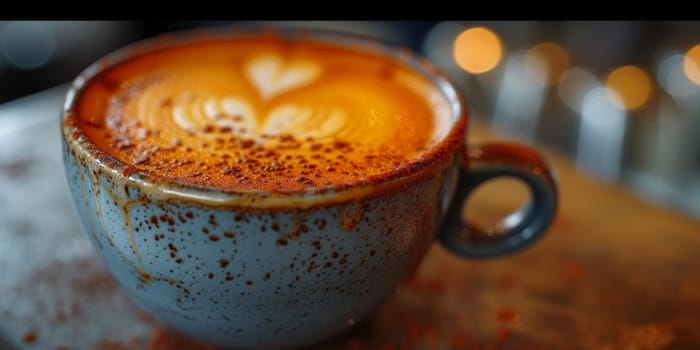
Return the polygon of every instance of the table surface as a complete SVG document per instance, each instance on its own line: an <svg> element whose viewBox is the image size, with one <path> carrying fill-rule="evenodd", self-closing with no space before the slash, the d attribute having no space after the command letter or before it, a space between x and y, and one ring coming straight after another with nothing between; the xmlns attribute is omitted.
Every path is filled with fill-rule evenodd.
<svg viewBox="0 0 700 350"><path fill-rule="evenodd" d="M619 187L602 185L582 176L564 156L543 148L558 172L561 190L561 206L550 232L532 247L515 255L491 260L465 260L452 255L436 243L411 281L403 284L372 318L351 332L318 347L330 349L700 349L700 223L672 211L646 204ZM61 159L58 115L66 86L61 86L0 107L0 296L0 349L211 349L216 347L192 342L163 328L138 309L126 298L94 253L86 237L81 232L70 203ZM488 187L469 204L469 217L496 218L522 202L522 197L511 195L520 189L515 183L504 183ZM474 122L468 135L472 142L494 139L481 124Z"/></svg>

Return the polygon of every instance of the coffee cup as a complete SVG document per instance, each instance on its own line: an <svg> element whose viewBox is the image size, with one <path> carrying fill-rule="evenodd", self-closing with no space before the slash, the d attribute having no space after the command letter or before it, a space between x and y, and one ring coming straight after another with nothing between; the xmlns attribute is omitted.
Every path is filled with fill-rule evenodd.
<svg viewBox="0 0 700 350"><path fill-rule="evenodd" d="M169 34L131 45L99 60L78 76L68 93L61 117L65 169L77 215L90 242L124 291L145 311L174 330L207 342L241 348L274 348L310 346L341 333L364 320L413 273L435 240L464 258L494 257L519 251L543 236L555 216L558 195L553 170L536 150L509 142L466 147L467 104L450 78L410 50L354 34L318 30L254 28L209 29ZM530 203L498 225L483 229L464 222L462 205L472 190L484 182L502 176L518 178L531 190Z"/></svg>

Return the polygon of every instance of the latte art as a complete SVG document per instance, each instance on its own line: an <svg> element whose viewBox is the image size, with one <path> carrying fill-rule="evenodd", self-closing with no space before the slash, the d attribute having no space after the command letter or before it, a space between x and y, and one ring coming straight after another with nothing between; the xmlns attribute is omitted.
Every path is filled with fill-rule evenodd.
<svg viewBox="0 0 700 350"><path fill-rule="evenodd" d="M245 74L254 84L264 99L289 89L302 86L316 79L320 73L320 69L319 65L311 61L302 61L292 62L285 64L279 56L271 55L256 57L245 65L244 70Z"/></svg>
<svg viewBox="0 0 700 350"><path fill-rule="evenodd" d="M233 190L294 191L311 187L334 187L383 176L418 158L444 135L449 124L446 100L426 79L387 58L313 42L288 42L271 37L262 39L234 39L226 41L201 43L154 52L125 62L101 73L79 98L78 117L84 132L98 147L141 172L205 186Z"/></svg>

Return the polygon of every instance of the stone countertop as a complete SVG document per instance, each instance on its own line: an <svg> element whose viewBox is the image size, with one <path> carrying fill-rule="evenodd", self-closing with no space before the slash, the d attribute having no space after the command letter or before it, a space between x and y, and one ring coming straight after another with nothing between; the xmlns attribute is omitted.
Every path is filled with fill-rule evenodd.
<svg viewBox="0 0 700 350"><path fill-rule="evenodd" d="M453 256L436 242L413 279L402 285L372 318L351 332L316 348L333 349L700 349L700 223L669 210L656 207L641 201L620 187L602 185L582 176L564 156L544 149L559 173L561 200L558 216L548 234L529 249L514 255L492 260L466 260ZM0 349L216 349L169 332L131 304L101 263L79 227L70 202L61 157L58 117L66 85L0 106L0 277ZM477 204L469 206L471 217L497 218L522 200L512 195L515 184L505 183L489 188L489 195L479 195ZM472 142L493 139L484 126L473 121L469 135Z"/></svg>

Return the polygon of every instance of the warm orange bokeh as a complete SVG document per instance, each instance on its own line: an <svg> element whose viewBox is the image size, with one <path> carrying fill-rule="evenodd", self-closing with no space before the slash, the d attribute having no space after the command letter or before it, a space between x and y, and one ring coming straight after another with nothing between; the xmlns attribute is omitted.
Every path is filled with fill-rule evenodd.
<svg viewBox="0 0 700 350"><path fill-rule="evenodd" d="M527 53L526 60L537 59L544 63L547 74L546 75L546 82L549 86L557 83L570 66L570 59L569 55L565 49L559 45L553 42L543 42L532 47Z"/></svg>
<svg viewBox="0 0 700 350"><path fill-rule="evenodd" d="M615 103L628 110L633 110L642 107L649 99L652 87L650 78L648 73L638 66L630 65L626 65L618 68L612 71L606 78L606 86L618 94L610 97Z"/></svg>
<svg viewBox="0 0 700 350"><path fill-rule="evenodd" d="M696 85L700 85L700 44L699 44L688 50L684 58L683 65L684 71L689 80L696 84Z"/></svg>
<svg viewBox="0 0 700 350"><path fill-rule="evenodd" d="M488 72L497 66L501 60L503 51L501 41L496 33L484 27L474 27L465 30L456 38L453 51L455 60L458 65L467 72L476 74Z"/></svg>

